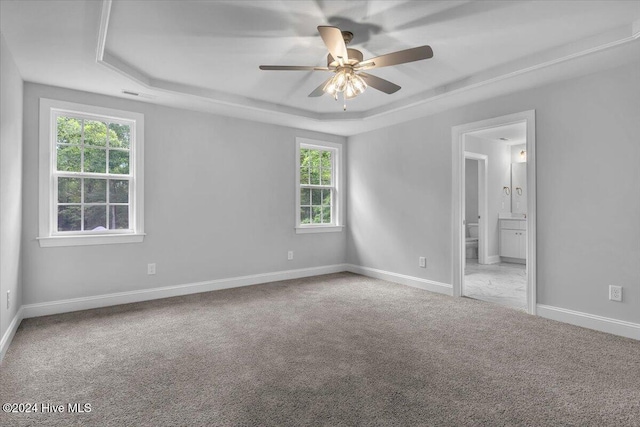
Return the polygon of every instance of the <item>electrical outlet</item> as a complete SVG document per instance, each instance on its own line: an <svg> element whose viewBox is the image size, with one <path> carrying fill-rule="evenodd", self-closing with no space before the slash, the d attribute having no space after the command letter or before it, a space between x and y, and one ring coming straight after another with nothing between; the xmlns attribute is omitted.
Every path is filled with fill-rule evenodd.
<svg viewBox="0 0 640 427"><path fill-rule="evenodd" d="M149 263L148 265L147 274L150 275L155 275L156 273L156 264L154 263Z"/></svg>
<svg viewBox="0 0 640 427"><path fill-rule="evenodd" d="M609 285L609 300L614 301L622 301L622 286Z"/></svg>
<svg viewBox="0 0 640 427"><path fill-rule="evenodd" d="M293 260L294 256L294 252L292 251L288 251L287 257L289 257L286 259L290 260Z"/></svg>
<svg viewBox="0 0 640 427"><path fill-rule="evenodd" d="M6 301L7 309L11 308L10 307L10 290L8 290L7 293L7 303Z"/></svg>
<svg viewBox="0 0 640 427"><path fill-rule="evenodd" d="M426 268L426 258L424 257L419 257L419 267L424 268Z"/></svg>

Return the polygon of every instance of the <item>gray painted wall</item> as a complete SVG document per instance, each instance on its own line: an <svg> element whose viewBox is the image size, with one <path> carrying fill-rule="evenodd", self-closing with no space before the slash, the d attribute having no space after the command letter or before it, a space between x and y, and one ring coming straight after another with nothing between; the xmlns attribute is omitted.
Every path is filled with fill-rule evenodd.
<svg viewBox="0 0 640 427"><path fill-rule="evenodd" d="M503 96L387 128L349 138L348 178L349 184L347 258L350 263L447 283L452 281L452 158L451 127L462 124L532 109L536 109L538 216L538 285L537 298L540 303L637 323L640 319L640 153L640 61L629 65L578 78ZM608 301L608 284L624 286L624 303ZM427 256L427 269L418 268L418 256Z"/></svg>
<svg viewBox="0 0 640 427"><path fill-rule="evenodd" d="M343 263L345 258L346 233L294 234L295 138L300 136L342 143L346 138L165 107L65 89L26 83L24 99L25 130L24 171L24 303L29 304L263 273ZM145 239L142 244L131 244L52 248L41 248L35 239L38 232L38 106L40 97L50 98L139 112L145 115ZM157 262L157 276L147 276L146 269L149 262ZM287 261L287 250L294 250L294 260Z"/></svg>
<svg viewBox="0 0 640 427"><path fill-rule="evenodd" d="M629 196L640 194L640 120L640 62L630 65L477 103L406 123L349 138L347 164L349 222L345 233L295 235L293 228L294 137L303 136L344 143L343 138L33 84L24 84L23 265L24 303L34 303L259 273L347 262L450 284L452 275L451 126L535 108L537 116L538 174L538 303L551 305L638 323L640 318L640 197ZM35 240L37 232L38 97L46 97L142 112L146 121L146 241L141 244L61 248L40 248ZM19 95L5 97L6 67L3 59L3 151L6 114L19 114ZM608 284L624 285L624 303L607 301ZM146 263L157 262L158 275L146 276ZM418 268L418 256L427 256L427 269ZM295 260L286 262L286 250L295 250ZM14 106L5 110L5 101Z"/></svg>
<svg viewBox="0 0 640 427"><path fill-rule="evenodd" d="M487 232L488 256L499 256L499 225L498 218L501 213L507 213L511 212L511 197L505 194L503 187L511 187L511 181L510 169L511 161L511 152L509 147L503 143L485 139L482 139L472 135L465 135L465 151L487 155L487 163L488 167L487 174L487 210L488 214L487 223Z"/></svg>
<svg viewBox="0 0 640 427"><path fill-rule="evenodd" d="M0 338L4 335L22 303L21 259L22 197L22 166L23 146L22 142L23 94L23 82L16 65L5 41L4 37L0 32L0 237ZM11 293L10 309L7 309L7 290Z"/></svg>
<svg viewBox="0 0 640 427"><path fill-rule="evenodd" d="M465 159L465 218L466 224L478 222L478 192L479 188L478 175L478 161L473 159ZM469 231L467 226L465 229L465 235L469 237Z"/></svg>

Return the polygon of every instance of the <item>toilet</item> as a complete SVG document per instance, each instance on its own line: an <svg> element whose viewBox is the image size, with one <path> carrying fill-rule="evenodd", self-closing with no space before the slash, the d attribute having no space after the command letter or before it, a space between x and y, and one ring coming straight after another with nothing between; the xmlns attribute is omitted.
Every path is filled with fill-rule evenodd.
<svg viewBox="0 0 640 427"><path fill-rule="evenodd" d="M468 233L468 237L466 237L466 259L478 259L478 223L468 223L467 226Z"/></svg>

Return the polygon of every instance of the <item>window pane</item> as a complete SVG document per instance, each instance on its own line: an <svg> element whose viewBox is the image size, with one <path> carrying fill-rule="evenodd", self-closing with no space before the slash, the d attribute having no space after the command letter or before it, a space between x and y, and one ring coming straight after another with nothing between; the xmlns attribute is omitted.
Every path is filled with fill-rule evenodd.
<svg viewBox="0 0 640 427"><path fill-rule="evenodd" d="M309 172L309 168L307 167L301 167L300 170L300 183L304 185L308 185L310 182Z"/></svg>
<svg viewBox="0 0 640 427"><path fill-rule="evenodd" d="M110 206L109 225L109 229L129 229L129 206Z"/></svg>
<svg viewBox="0 0 640 427"><path fill-rule="evenodd" d="M317 206L318 207L315 206L311 208L312 210L312 223L315 224L320 224L322 221L322 214L321 207Z"/></svg>
<svg viewBox="0 0 640 427"><path fill-rule="evenodd" d="M89 120L84 120L84 139L85 145L100 146L106 146L106 137L107 129L106 124L102 122Z"/></svg>
<svg viewBox="0 0 640 427"><path fill-rule="evenodd" d="M310 222L310 207L301 207L300 214L300 220L301 224L309 224Z"/></svg>
<svg viewBox="0 0 640 427"><path fill-rule="evenodd" d="M300 184L309 184L310 182L309 174L310 150L308 149L301 149L300 152Z"/></svg>
<svg viewBox="0 0 640 427"><path fill-rule="evenodd" d="M331 154L333 154L329 151L322 151L321 154L321 167L330 169L331 167Z"/></svg>
<svg viewBox="0 0 640 427"><path fill-rule="evenodd" d="M331 205L331 201L332 191L330 190L323 190L322 199L322 205L329 206Z"/></svg>
<svg viewBox="0 0 640 427"><path fill-rule="evenodd" d="M58 231L79 231L81 228L81 215L80 206L58 206Z"/></svg>
<svg viewBox="0 0 640 427"><path fill-rule="evenodd" d="M310 205L310 189L306 189L302 188L301 191L300 204L303 205Z"/></svg>
<svg viewBox="0 0 640 427"><path fill-rule="evenodd" d="M106 180L102 179L96 179L84 178L84 203L106 203Z"/></svg>
<svg viewBox="0 0 640 427"><path fill-rule="evenodd" d="M316 205L321 205L322 195L322 190L318 189L312 189L311 192L311 203L309 204Z"/></svg>
<svg viewBox="0 0 640 427"><path fill-rule="evenodd" d="M321 174L321 180L322 185L332 185L332 176L331 169L327 169L323 168Z"/></svg>
<svg viewBox="0 0 640 427"><path fill-rule="evenodd" d="M320 152L317 150L310 150L310 184L315 185L320 185Z"/></svg>
<svg viewBox="0 0 640 427"><path fill-rule="evenodd" d="M109 172L113 174L129 174L129 157L130 151L113 150L109 150Z"/></svg>
<svg viewBox="0 0 640 427"><path fill-rule="evenodd" d="M58 180L58 203L81 203L81 178L69 178L60 177Z"/></svg>
<svg viewBox="0 0 640 427"><path fill-rule="evenodd" d="M88 206L84 208L84 231L93 230L102 230L106 229L106 208L105 204L100 206Z"/></svg>
<svg viewBox="0 0 640 427"><path fill-rule="evenodd" d="M109 180L109 203L129 203L129 182L126 180Z"/></svg>
<svg viewBox="0 0 640 427"><path fill-rule="evenodd" d="M57 117L57 143L74 144L80 144L81 140L81 133L82 129L81 120L76 118L68 117Z"/></svg>
<svg viewBox="0 0 640 427"><path fill-rule="evenodd" d="M57 145L56 149L57 155L57 171L64 171L81 172L81 151L79 146L65 146Z"/></svg>
<svg viewBox="0 0 640 427"><path fill-rule="evenodd" d="M301 168L302 167L306 167L308 166L309 158L309 149L301 149L300 152L300 159L299 159Z"/></svg>
<svg viewBox="0 0 640 427"><path fill-rule="evenodd" d="M329 206L323 206L322 209L322 222L325 223L331 223L331 207Z"/></svg>
<svg viewBox="0 0 640 427"><path fill-rule="evenodd" d="M126 148L130 148L130 126L114 123L109 123L109 143L110 147Z"/></svg>
<svg viewBox="0 0 640 427"><path fill-rule="evenodd" d="M89 148L85 148L84 153L84 172L105 173L106 171L106 150L102 149Z"/></svg>

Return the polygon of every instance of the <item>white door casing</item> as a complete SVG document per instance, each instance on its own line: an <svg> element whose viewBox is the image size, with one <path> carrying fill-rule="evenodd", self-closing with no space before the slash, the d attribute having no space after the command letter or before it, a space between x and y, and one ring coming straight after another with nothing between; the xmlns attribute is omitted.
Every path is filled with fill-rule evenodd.
<svg viewBox="0 0 640 427"><path fill-rule="evenodd" d="M464 264L466 244L463 222L464 216L464 162L465 158L464 145L464 137L466 133L518 123L526 122L527 180L527 237L526 241L527 249L527 312L536 315L536 172L535 127L535 109L522 112L452 127L452 213L452 256L453 260L452 283L454 296L461 296L464 277Z"/></svg>

